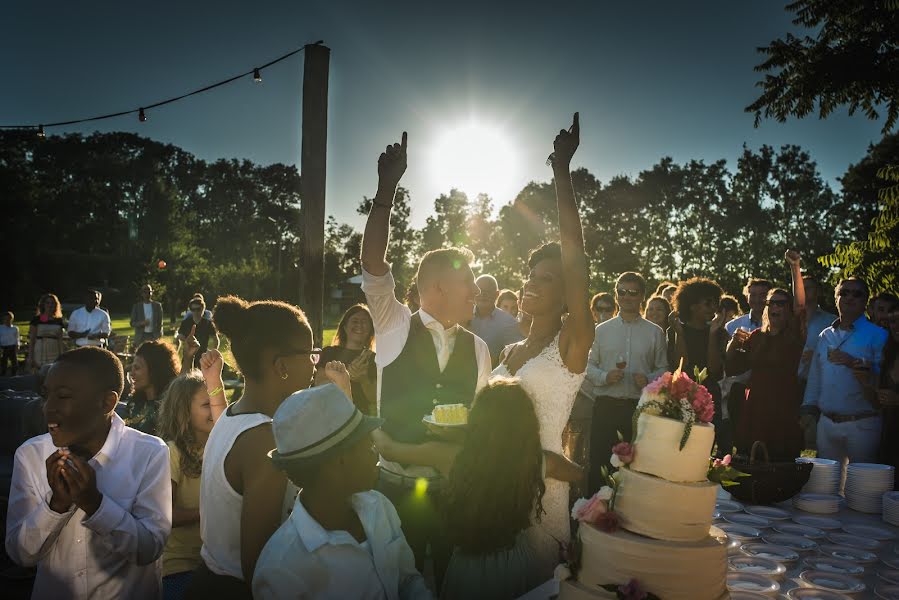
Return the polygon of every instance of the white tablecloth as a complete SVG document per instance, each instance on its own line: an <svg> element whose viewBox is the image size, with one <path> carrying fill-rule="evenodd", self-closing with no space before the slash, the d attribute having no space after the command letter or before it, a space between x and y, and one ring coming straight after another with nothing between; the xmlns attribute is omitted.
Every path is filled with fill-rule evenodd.
<svg viewBox="0 0 899 600"><path fill-rule="evenodd" d="M854 511L843 506L838 513L823 515L801 511L794 508L792 502L788 501L777 505L795 515L822 516L831 517L841 521L844 525L857 524L873 525L889 530L897 536L896 540L883 542L875 553L880 557L890 557L899 559L899 555L894 550L894 546L899 546L899 528L891 525L883 521L880 514L867 514ZM784 578L780 582L782 598L787 598L784 593L799 586L799 574L809 568L803 564L804 558L818 554L817 550L812 552L800 553L799 561L792 565L787 565L788 569ZM889 568L880 561L864 565L866 571L862 580L868 588L855 598L876 598L874 591L876 585L881 585L885 583L877 577L877 571ZM551 579L523 596L518 600L550 600L558 595L558 582ZM834 544L825 538L815 542L826 545ZM776 533L772 528L762 530L763 536L769 533ZM725 521L719 520L715 523L721 523Z"/></svg>

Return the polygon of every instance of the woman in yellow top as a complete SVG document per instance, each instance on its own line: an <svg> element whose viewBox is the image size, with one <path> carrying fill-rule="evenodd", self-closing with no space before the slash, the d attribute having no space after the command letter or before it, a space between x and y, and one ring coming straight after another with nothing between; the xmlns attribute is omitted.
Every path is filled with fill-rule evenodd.
<svg viewBox="0 0 899 600"><path fill-rule="evenodd" d="M200 552L202 545L200 530L200 478L203 454L206 442L215 422L226 406L221 377L223 363L221 354L215 349L201 356L201 371L193 370L180 375L170 383L161 402L158 425L159 433L169 446L173 501L172 506L172 530L165 547L163 557L163 591L165 600L181 600L194 570L201 562Z"/></svg>

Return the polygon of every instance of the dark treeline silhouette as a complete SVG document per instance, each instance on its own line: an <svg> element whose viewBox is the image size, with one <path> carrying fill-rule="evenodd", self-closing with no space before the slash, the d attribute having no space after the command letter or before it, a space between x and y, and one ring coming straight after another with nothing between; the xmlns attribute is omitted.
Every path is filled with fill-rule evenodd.
<svg viewBox="0 0 899 600"><path fill-rule="evenodd" d="M30 134L0 132L0 192L5 200L0 243L8 267L0 305L26 308L45 290L77 299L86 285L106 288L105 300L115 310L128 308L140 284L151 280L169 312L179 308L199 288L212 297L225 292L254 297L275 297L281 277L283 299L296 302L301 257L295 224L300 217L300 176L295 167L281 164L262 166L239 160L204 161L177 147L126 133L54 136L41 140ZM847 170L838 192L823 181L811 156L797 146L745 148L736 163L691 161L681 165L667 157L633 177L618 176L603 184L584 168L571 174L581 207L594 289L608 288L618 273L634 269L653 279L679 279L698 274L713 276L728 290L738 291L749 275L778 279L782 270L775 249L792 246L810 258L831 253L836 244L864 238L876 211L876 192L883 185L871 164L899 163L899 143L890 135ZM557 234L553 182L531 182L510 202L499 203L483 194L473 199L454 189L436 199L422 230L412 226L410 192L400 187L393 212L390 257L399 286L409 285L420 253L450 244L470 247L486 272L496 275L504 287L518 287L527 251ZM331 218L326 226L326 280L331 286L359 273L360 232ZM366 215L371 200L363 197L357 211Z"/></svg>

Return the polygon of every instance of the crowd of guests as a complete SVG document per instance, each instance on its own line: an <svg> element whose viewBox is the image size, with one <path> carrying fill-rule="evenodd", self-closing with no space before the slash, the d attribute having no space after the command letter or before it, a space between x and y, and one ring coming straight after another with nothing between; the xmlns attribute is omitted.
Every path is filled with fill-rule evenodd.
<svg viewBox="0 0 899 600"><path fill-rule="evenodd" d="M387 147L378 162L379 183L361 244L365 302L345 311L330 347L318 349L303 310L283 302L219 297L210 311L202 294L191 297L172 344L163 339L163 310L146 284L130 314L136 345L127 374L119 357L103 347L113 331L95 290L65 322L57 297L45 294L30 325L27 367L45 370L47 434L30 439L16 451L7 522L6 551L15 562L37 568L33 598L432 598L514 598L548 580L571 533L570 509L573 498L593 493L603 484L601 471L620 435L631 437L631 419L643 387L667 370L703 371L715 403L716 454L745 453L762 441L773 460L793 461L804 448L837 460L898 463L899 444L899 299L887 293L870 299L865 281L846 278L835 289L836 316L821 309L824 286L801 270L800 253L789 249L784 256L790 286L750 278L743 292L747 312L713 280L699 277L651 286L640 273L622 272L611 291L590 296L582 232L568 165L579 143L578 115L556 138L552 156L561 241L541 245L528 256L526 284L517 291L502 288L490 274L473 275L471 252L455 248L430 251L420 261L414 287L399 297L386 257L391 205L407 161L407 139ZM434 405L454 403L472 407L464 430L422 423ZM238 401L227 402L219 335L226 338L245 387ZM8 312L0 329L4 357L19 335ZM431 578L422 577L429 557ZM65 351L66 336L77 348Z"/></svg>

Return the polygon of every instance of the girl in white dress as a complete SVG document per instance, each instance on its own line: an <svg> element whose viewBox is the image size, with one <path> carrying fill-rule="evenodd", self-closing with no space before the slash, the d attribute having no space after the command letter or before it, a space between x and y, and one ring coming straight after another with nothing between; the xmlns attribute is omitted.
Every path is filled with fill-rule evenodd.
<svg viewBox="0 0 899 600"><path fill-rule="evenodd" d="M493 375L505 377L515 376L533 401L539 422L542 447L551 452L562 453L562 433L568 421L575 397L583 381L589 352L594 339L594 326L588 303L588 269L579 214L570 175L570 162L579 142L579 117L575 112L572 127L559 132L554 141L554 152L550 157L555 181L561 243L548 243L532 251L528 259L529 275L523 289L522 310L533 317L528 337L523 341L508 347ZM547 479L543 503L544 513L527 533L538 554L542 574L548 578L559 561L560 544L567 544L570 538L568 481Z"/></svg>

